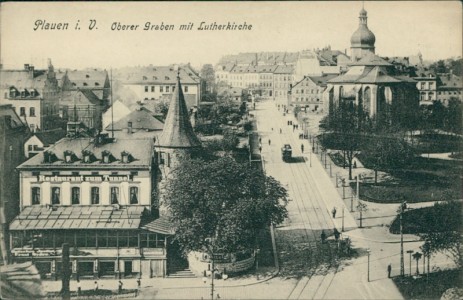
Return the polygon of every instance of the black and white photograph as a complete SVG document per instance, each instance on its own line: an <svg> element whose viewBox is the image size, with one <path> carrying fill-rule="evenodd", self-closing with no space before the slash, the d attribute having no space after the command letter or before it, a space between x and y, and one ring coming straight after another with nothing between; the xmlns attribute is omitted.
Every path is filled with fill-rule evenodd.
<svg viewBox="0 0 463 300"><path fill-rule="evenodd" d="M462 269L463 157L463 10L461 1L62 1L34 2L8 1L0 3L0 299L302 299L463 299Z"/></svg>

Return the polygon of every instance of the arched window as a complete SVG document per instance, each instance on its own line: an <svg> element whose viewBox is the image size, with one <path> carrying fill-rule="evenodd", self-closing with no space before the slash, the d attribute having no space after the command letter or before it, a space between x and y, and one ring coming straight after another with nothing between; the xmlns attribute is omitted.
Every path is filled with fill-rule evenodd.
<svg viewBox="0 0 463 300"><path fill-rule="evenodd" d="M371 91L370 87L366 87L363 92L363 108L366 113L370 114L371 104Z"/></svg>

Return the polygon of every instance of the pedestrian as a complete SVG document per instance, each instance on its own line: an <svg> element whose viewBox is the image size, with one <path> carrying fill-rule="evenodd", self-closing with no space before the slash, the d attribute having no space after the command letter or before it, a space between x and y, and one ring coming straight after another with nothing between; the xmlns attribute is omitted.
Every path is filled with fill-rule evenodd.
<svg viewBox="0 0 463 300"><path fill-rule="evenodd" d="M272 126L271 131L273 131L273 127Z"/></svg>
<svg viewBox="0 0 463 300"><path fill-rule="evenodd" d="M77 279L77 295L80 296L81 294L81 284L79 279Z"/></svg>
<svg viewBox="0 0 463 300"><path fill-rule="evenodd" d="M332 211L332 215L334 219L336 215L337 210L336 212L336 207L333 207Z"/></svg>
<svg viewBox="0 0 463 300"><path fill-rule="evenodd" d="M262 140L260 136L259 138L259 144L261 144L261 140Z"/></svg>
<svg viewBox="0 0 463 300"><path fill-rule="evenodd" d="M262 152L262 146L259 146L259 151Z"/></svg>
<svg viewBox="0 0 463 300"><path fill-rule="evenodd" d="M268 143L270 147L271 144L271 140L269 138Z"/></svg>
<svg viewBox="0 0 463 300"><path fill-rule="evenodd" d="M335 227L333 233L336 241L338 241L340 236L340 233L339 232Z"/></svg>
<svg viewBox="0 0 463 300"><path fill-rule="evenodd" d="M137 284L139 290L141 287L141 280L139 276L137 279Z"/></svg>
<svg viewBox="0 0 463 300"><path fill-rule="evenodd" d="M312 149L312 153L314 153L315 147L313 145Z"/></svg>
<svg viewBox="0 0 463 300"><path fill-rule="evenodd" d="M280 127L280 135L282 133L282 129Z"/></svg>
<svg viewBox="0 0 463 300"><path fill-rule="evenodd" d="M301 144L301 152L304 153L304 146L305 145Z"/></svg>
<svg viewBox="0 0 463 300"><path fill-rule="evenodd" d="M324 243L326 239L326 235L324 231L322 229L321 238L322 243Z"/></svg>
<svg viewBox="0 0 463 300"><path fill-rule="evenodd" d="M98 286L98 282L96 280L94 283L94 292L97 293L99 288Z"/></svg>
<svg viewBox="0 0 463 300"><path fill-rule="evenodd" d="M121 294L122 293L123 285L122 281L119 280L118 285L118 293Z"/></svg>
<svg viewBox="0 0 463 300"><path fill-rule="evenodd" d="M391 275L392 267L390 263L387 268L388 274L388 278L391 278Z"/></svg>

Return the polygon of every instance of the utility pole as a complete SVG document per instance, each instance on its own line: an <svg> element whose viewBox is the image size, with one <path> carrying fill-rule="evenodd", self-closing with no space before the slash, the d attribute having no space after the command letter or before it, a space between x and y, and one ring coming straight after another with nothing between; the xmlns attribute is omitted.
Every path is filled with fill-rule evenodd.
<svg viewBox="0 0 463 300"><path fill-rule="evenodd" d="M401 277L404 277L405 274L404 269L404 258L403 239L403 229L402 218L404 201L402 199L400 209L400 219L399 217L400 223L400 273Z"/></svg>
<svg viewBox="0 0 463 300"><path fill-rule="evenodd" d="M62 284L61 295L63 300L69 300L70 298L70 255L69 244L65 243L62 246L62 275L61 273L62 279Z"/></svg>
<svg viewBox="0 0 463 300"><path fill-rule="evenodd" d="M342 232L344 232L344 206L342 209Z"/></svg>

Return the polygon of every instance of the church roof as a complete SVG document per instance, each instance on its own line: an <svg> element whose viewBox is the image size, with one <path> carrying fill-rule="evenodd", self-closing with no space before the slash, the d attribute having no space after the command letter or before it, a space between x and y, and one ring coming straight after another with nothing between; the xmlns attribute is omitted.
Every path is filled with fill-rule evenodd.
<svg viewBox="0 0 463 300"><path fill-rule="evenodd" d="M177 77L177 81L174 94L172 98L166 118L163 131L156 146L168 148L185 148L200 147L201 143L195 134L189 119L190 118L186 104L180 81L180 77Z"/></svg>
<svg viewBox="0 0 463 300"><path fill-rule="evenodd" d="M336 77L328 81L330 83L353 83L351 84L360 83L364 84L369 83L373 83L377 84L382 83L401 83L408 82L413 83L417 81L405 76L398 76L393 74L388 66L355 66L349 70L346 74Z"/></svg>
<svg viewBox="0 0 463 300"><path fill-rule="evenodd" d="M352 62L348 65L355 66L392 66L392 64L391 64L384 59L375 54L371 52L367 52L364 57L363 57L359 60L355 62Z"/></svg>

